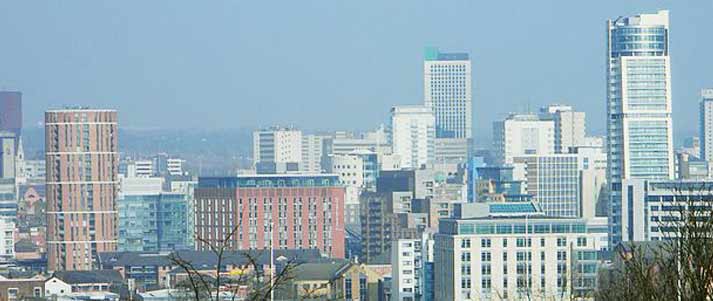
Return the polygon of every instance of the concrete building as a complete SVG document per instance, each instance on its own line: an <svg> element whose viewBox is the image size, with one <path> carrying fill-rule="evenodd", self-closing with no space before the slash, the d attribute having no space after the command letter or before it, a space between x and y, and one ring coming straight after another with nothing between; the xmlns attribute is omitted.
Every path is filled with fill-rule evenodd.
<svg viewBox="0 0 713 301"><path fill-rule="evenodd" d="M486 204L469 204L460 210L454 218L442 220L438 232L435 236L434 255L435 300L490 300L513 299L558 299L590 295L596 287L598 262L596 253L600 248L598 238L588 232L586 221L582 219L550 218L539 215L533 209L523 210L527 203L494 204L488 209Z"/></svg>
<svg viewBox="0 0 713 301"><path fill-rule="evenodd" d="M376 191L376 179L379 173L377 158L376 153L369 151L356 151L349 154L333 155L331 161L332 164L328 172L339 176L339 180L345 187L346 192L345 199L345 223L348 225L359 225L359 196L364 191Z"/></svg>
<svg viewBox="0 0 713 301"><path fill-rule="evenodd" d="M713 181L695 180L678 181L674 180L656 180L630 179L623 182L623 188L626 193L622 207L622 222L623 226L622 241L645 241L670 239L678 235L673 231L677 220L681 218L681 213L689 210L696 210L700 213L701 208L709 207L713 197Z"/></svg>
<svg viewBox="0 0 713 301"><path fill-rule="evenodd" d="M513 163L513 158L518 156L527 155L543 155L555 153L555 124L553 120L544 120L533 114L512 114L502 121L493 122L494 136L494 148L496 152L497 161L502 164L508 164Z"/></svg>
<svg viewBox="0 0 713 301"><path fill-rule="evenodd" d="M622 181L633 179L665 180L674 178L674 162L672 132L671 78L669 48L669 11L660 11L655 14L644 14L622 17L607 21L607 89L608 181L610 188L609 220L611 225L611 246L619 243L622 239L624 226L622 219L623 198Z"/></svg>
<svg viewBox="0 0 713 301"><path fill-rule="evenodd" d="M466 163L469 152L470 146L468 140L455 138L434 138L434 162L441 163Z"/></svg>
<svg viewBox="0 0 713 301"><path fill-rule="evenodd" d="M434 241L432 238L432 233L424 233L420 239L401 239L393 241L391 260L393 268L392 273L392 300L404 301L411 300L420 300L425 301L434 300L433 281L434 281L433 272L433 253Z"/></svg>
<svg viewBox="0 0 713 301"><path fill-rule="evenodd" d="M699 142L700 146L700 158L706 161L713 161L713 89L703 89L701 93L699 125L699 130L700 138Z"/></svg>
<svg viewBox="0 0 713 301"><path fill-rule="evenodd" d="M303 173L316 174L324 172L326 168L323 168L322 162L324 154L323 155L325 139L329 136L321 135L303 135L302 142L302 158L300 167L300 171Z"/></svg>
<svg viewBox="0 0 713 301"><path fill-rule="evenodd" d="M127 168L128 173L135 177L153 177L156 173L153 164L153 160L138 160L128 164L130 165Z"/></svg>
<svg viewBox="0 0 713 301"><path fill-rule="evenodd" d="M421 165L430 163L434 161L434 155L435 121L433 113L429 107L419 106L396 106L391 109L391 128L393 153L401 158L401 168L419 168Z"/></svg>
<svg viewBox="0 0 713 301"><path fill-rule="evenodd" d="M195 192L194 211L195 235L210 243L216 243L227 236L230 231L236 231L230 242L231 249L294 248L317 248L325 255L336 258L344 258L344 206L345 188L340 184L338 176L326 174L318 175L264 175L229 177L201 177ZM208 248L207 243L196 240L196 249L203 250Z"/></svg>
<svg viewBox="0 0 713 301"><path fill-rule="evenodd" d="M544 211L546 215L556 217L579 217L581 212L580 193L580 176L579 172L583 169L582 162L576 154L551 154L549 155L531 155L515 157L514 160L515 164L522 164L525 166L527 183L527 192L532 195L534 200L537 201Z"/></svg>
<svg viewBox="0 0 713 301"><path fill-rule="evenodd" d="M178 158L168 158L167 163L167 174L170 176L180 176L185 174L185 172L183 166L185 160Z"/></svg>
<svg viewBox="0 0 713 301"><path fill-rule="evenodd" d="M431 109L435 117L436 138L445 138L472 139L472 86L471 63L468 53L449 53L441 52L436 48L426 48L424 56L424 86L425 106Z"/></svg>
<svg viewBox="0 0 713 301"><path fill-rule="evenodd" d="M90 270L95 268L97 252L115 251L117 240L117 215L115 199L118 191L118 135L117 112L113 110L80 109L70 109L50 110L45 113L45 130L46 134L45 149L47 169L46 185L48 242L48 267L49 271L74 270Z"/></svg>
<svg viewBox="0 0 713 301"><path fill-rule="evenodd" d="M417 217L411 214L412 191L385 191L371 192L367 191L362 193L360 197L360 210L361 232L362 239L361 244L361 253L366 263L373 263L382 260L389 260L391 255L390 249L393 239L417 239L426 226L425 216L416 221Z"/></svg>
<svg viewBox="0 0 713 301"><path fill-rule="evenodd" d="M570 147L581 146L585 144L586 118L586 113L574 111L571 106L553 104L545 107L541 108L540 113L543 119L551 119L554 121L555 147L555 153L568 153Z"/></svg>
<svg viewBox="0 0 713 301"><path fill-rule="evenodd" d="M294 128L286 128L275 127L253 132L253 160L256 169L259 174L298 172L300 169L300 164L302 160L302 132Z"/></svg>
<svg viewBox="0 0 713 301"><path fill-rule="evenodd" d="M11 262L15 259L15 237L15 227L16 225L12 218L1 217L0 220L0 266L5 265Z"/></svg>

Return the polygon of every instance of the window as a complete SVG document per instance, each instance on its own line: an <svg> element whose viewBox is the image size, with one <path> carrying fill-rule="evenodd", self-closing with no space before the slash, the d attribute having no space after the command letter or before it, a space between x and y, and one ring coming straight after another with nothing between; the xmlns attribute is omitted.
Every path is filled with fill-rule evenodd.
<svg viewBox="0 0 713 301"><path fill-rule="evenodd" d="M18 300L18 295L19 291L18 288L8 288L7 291L8 300Z"/></svg>
<svg viewBox="0 0 713 301"><path fill-rule="evenodd" d="M471 260L471 256L470 252L463 252L461 255L461 261L468 262Z"/></svg>
<svg viewBox="0 0 713 301"><path fill-rule="evenodd" d="M470 289L471 287L471 279L468 277L466 277L461 279L461 288L466 289Z"/></svg>
<svg viewBox="0 0 713 301"><path fill-rule="evenodd" d="M489 264L483 264L481 267L481 271L482 275L490 275L491 273L491 265Z"/></svg>
<svg viewBox="0 0 713 301"><path fill-rule="evenodd" d="M491 252L482 252L481 255L481 261L486 262L490 262L491 260Z"/></svg>
<svg viewBox="0 0 713 301"><path fill-rule="evenodd" d="M471 247L471 243L470 239L463 239L461 242L461 248L469 248Z"/></svg>
<svg viewBox="0 0 713 301"><path fill-rule="evenodd" d="M557 254L557 260L560 261L566 261L567 259L567 252L565 251L558 251Z"/></svg>
<svg viewBox="0 0 713 301"><path fill-rule="evenodd" d="M483 289L490 289L491 287L491 278L483 278L481 282L481 285Z"/></svg>
<svg viewBox="0 0 713 301"><path fill-rule="evenodd" d="M578 237L577 240L577 246L580 247L586 247L587 243L587 241L586 237Z"/></svg>
<svg viewBox="0 0 713 301"><path fill-rule="evenodd" d="M471 268L470 264L466 264L461 266L461 271L462 275L466 276L471 274Z"/></svg>
<svg viewBox="0 0 713 301"><path fill-rule="evenodd" d="M503 238L502 243L503 248L507 248L508 244L508 240L507 238Z"/></svg>
<svg viewBox="0 0 713 301"><path fill-rule="evenodd" d="M557 238L557 246L560 247L566 247L567 241L567 239L562 237L558 237L560 238Z"/></svg>
<svg viewBox="0 0 713 301"><path fill-rule="evenodd" d="M541 238L540 241L540 247L545 247L545 238Z"/></svg>
<svg viewBox="0 0 713 301"><path fill-rule="evenodd" d="M40 287L35 287L33 291L33 296L36 297L41 297L42 292L42 288Z"/></svg>
<svg viewBox="0 0 713 301"><path fill-rule="evenodd" d="M531 247L532 242L530 238L517 238L517 239L516 243L517 247Z"/></svg>
<svg viewBox="0 0 713 301"><path fill-rule="evenodd" d="M491 246L491 239L487 238L483 238L485 239L481 239L481 247L484 248L490 248Z"/></svg>
<svg viewBox="0 0 713 301"><path fill-rule="evenodd" d="M508 258L508 254L507 251L505 251L503 253L502 252L503 262L507 262Z"/></svg>
<svg viewBox="0 0 713 301"><path fill-rule="evenodd" d="M542 251L540 253L541 256L540 257L541 261L545 261L545 253L546 252Z"/></svg>

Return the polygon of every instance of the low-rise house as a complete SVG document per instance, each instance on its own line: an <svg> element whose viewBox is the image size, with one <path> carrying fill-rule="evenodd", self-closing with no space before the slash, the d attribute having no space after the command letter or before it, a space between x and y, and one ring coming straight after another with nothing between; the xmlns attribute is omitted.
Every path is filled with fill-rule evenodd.
<svg viewBox="0 0 713 301"><path fill-rule="evenodd" d="M342 260L334 260L329 262L302 264L296 267L290 282L282 288L276 291L276 300L379 300L379 282L382 278L377 272L373 271L364 264Z"/></svg>
<svg viewBox="0 0 713 301"><path fill-rule="evenodd" d="M45 295L49 297L73 296L80 295L90 295L98 293L109 293L120 294L123 289L125 291L123 278L119 272L112 270L100 270L96 271L68 271L56 272L49 278L45 282Z"/></svg>
<svg viewBox="0 0 713 301"><path fill-rule="evenodd" d="M44 284L45 278L40 275L35 275L31 276L25 275L17 275L7 274L5 275L0 275L0 300L5 300L9 301L18 300L26 300L32 298L40 298L44 297Z"/></svg>

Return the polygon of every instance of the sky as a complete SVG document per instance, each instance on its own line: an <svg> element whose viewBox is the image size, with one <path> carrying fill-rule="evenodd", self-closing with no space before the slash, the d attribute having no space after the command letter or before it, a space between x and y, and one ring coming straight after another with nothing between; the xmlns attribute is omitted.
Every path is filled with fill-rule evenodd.
<svg viewBox="0 0 713 301"><path fill-rule="evenodd" d="M386 121L392 105L423 103L423 48L437 45L442 51L469 52L472 58L475 144L484 143L491 137L492 121L504 118L508 112L536 111L542 105L554 102L568 104L587 113L588 133L605 133L605 20L619 16L669 9L675 140L697 134L697 106L700 89L713 86L713 1L632 1L610 0L586 1L482 1L470 0L252 1L230 0L192 1L96 0L50 1L4 0L0 2L0 89L23 91L25 126L39 126L45 109L73 105L118 108L121 127L178 129L195 128L220 129L261 127L276 124L297 126L307 130L368 129Z"/></svg>

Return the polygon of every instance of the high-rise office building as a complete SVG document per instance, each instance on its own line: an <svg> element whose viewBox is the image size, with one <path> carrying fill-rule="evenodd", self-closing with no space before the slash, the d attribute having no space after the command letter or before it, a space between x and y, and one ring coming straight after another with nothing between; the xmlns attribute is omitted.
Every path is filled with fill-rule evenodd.
<svg viewBox="0 0 713 301"><path fill-rule="evenodd" d="M424 87L425 105L431 109L435 115L436 133L436 138L454 138L471 139L472 115L471 61L468 53L444 53L435 48L427 48L425 52L424 65Z"/></svg>
<svg viewBox="0 0 713 301"><path fill-rule="evenodd" d="M541 108L540 112L542 119L551 119L554 121L555 135L555 153L568 153L570 147L583 146L585 143L585 135L586 113L574 111L571 106L553 104L545 107Z"/></svg>
<svg viewBox="0 0 713 301"><path fill-rule="evenodd" d="M0 130L0 178L16 178L17 165L16 148L17 137L15 133L11 131Z"/></svg>
<svg viewBox="0 0 713 301"><path fill-rule="evenodd" d="M257 172L264 174L295 172L299 172L300 164L302 160L302 133L299 129L274 127L272 128L255 131L253 134L253 160Z"/></svg>
<svg viewBox="0 0 713 301"><path fill-rule="evenodd" d="M435 118L435 132L436 143L439 147L437 153L437 158L441 161L457 160L462 163L466 161L472 142L472 89L471 62L468 53L449 53L441 52L436 48L426 48L424 58L424 90L425 106L431 108Z"/></svg>
<svg viewBox="0 0 713 301"><path fill-rule="evenodd" d="M0 91L0 131L10 131L16 135L16 141L20 138L22 126L22 93L15 91Z"/></svg>
<svg viewBox="0 0 713 301"><path fill-rule="evenodd" d="M701 92L702 99L700 103L700 108L699 131L700 137L699 141L700 147L700 158L706 161L713 161L713 89L703 89Z"/></svg>
<svg viewBox="0 0 713 301"><path fill-rule="evenodd" d="M540 205L547 216L560 217L570 217L572 218L580 216L580 202L579 195L580 193L579 172L582 168L582 163L576 154L552 154L548 155L527 155L514 158L515 164L525 164L527 184L527 191Z"/></svg>
<svg viewBox="0 0 713 301"><path fill-rule="evenodd" d="M513 158L517 156L528 155L540 155L551 154L555 152L555 141L554 134L555 128L553 120L542 119L538 116L534 114L510 114L505 120L493 122L493 127L494 147L499 163L513 163Z"/></svg>
<svg viewBox="0 0 713 301"><path fill-rule="evenodd" d="M48 235L48 269L56 271L61 270L90 270L96 267L98 253L117 250L117 230L116 226L117 214L115 201L118 191L118 123L116 110L80 109L70 109L50 110L45 113L46 186Z"/></svg>
<svg viewBox="0 0 713 301"><path fill-rule="evenodd" d="M433 162L434 158L435 119L433 113L430 108L422 106L396 106L391 109L391 122L393 153L401 158L401 168L419 168L421 165Z"/></svg>
<svg viewBox="0 0 713 301"><path fill-rule="evenodd" d="M607 21L608 54L607 59L607 86L608 178L611 194L609 209L610 233L611 245L630 239L624 230L627 226L622 223L622 196L628 192L622 189L622 181L629 179L672 179L674 175L674 163L672 139L670 59L669 52L669 20L668 11L660 11L655 14L644 14L622 17Z"/></svg>

